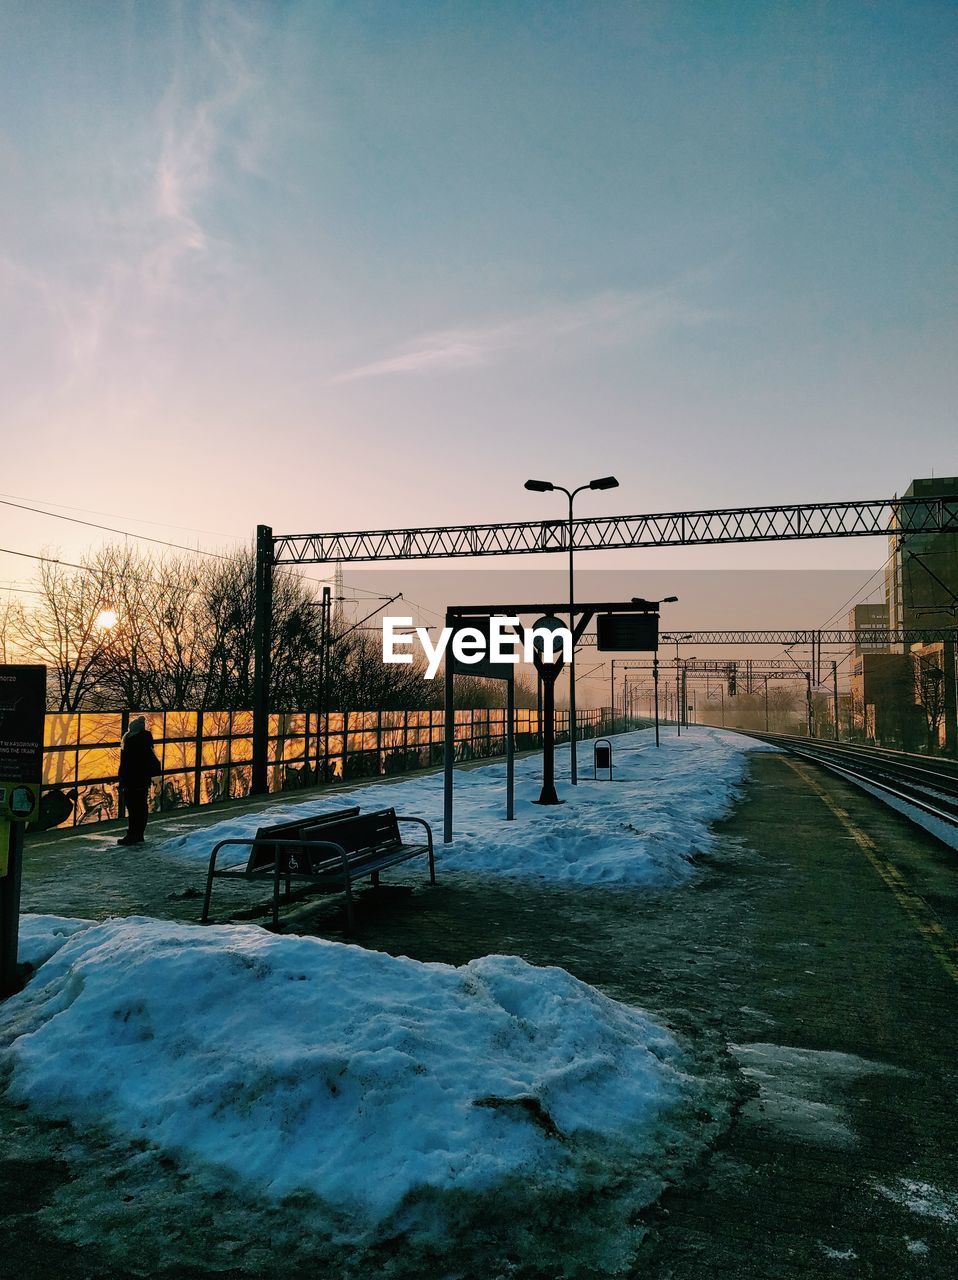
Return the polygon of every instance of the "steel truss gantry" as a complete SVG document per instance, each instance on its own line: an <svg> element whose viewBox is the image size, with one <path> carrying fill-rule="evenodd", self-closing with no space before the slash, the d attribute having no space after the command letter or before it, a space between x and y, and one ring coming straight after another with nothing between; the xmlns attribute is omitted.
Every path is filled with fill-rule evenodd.
<svg viewBox="0 0 958 1280"><path fill-rule="evenodd" d="M958 531L958 499L891 498L874 500L750 507L625 516L577 518L572 522L574 551L757 542ZM569 521L555 520L330 533L284 534L272 537L274 565L500 556L568 551Z"/></svg>
<svg viewBox="0 0 958 1280"><path fill-rule="evenodd" d="M870 628L827 630L709 630L660 634L660 643L674 643L676 639L687 645L751 645L814 646L819 649L823 646L875 648L910 643L930 643L954 640L958 635L958 627L944 628ZM589 641L587 635L583 640L583 645Z"/></svg>
<svg viewBox="0 0 958 1280"><path fill-rule="evenodd" d="M659 644L674 644L677 640L688 647L692 645L756 645L772 645L785 647L810 646L820 654L823 646L859 647L866 651L893 645L948 642L953 643L958 639L958 627L943 628L899 628L891 629L867 628L855 630L792 630L788 629L768 630L706 630L690 632L660 632ZM586 632L579 644L580 648L595 647L597 642L595 632Z"/></svg>
<svg viewBox="0 0 958 1280"><path fill-rule="evenodd" d="M910 534L958 533L958 498L923 499L908 497L874 500L733 508L644 515L538 521L329 533L275 535L269 526L258 525L256 548L252 781L253 794L267 791L268 749L268 718L270 709L273 575L276 567L291 565L466 558L569 551L570 538L574 550L602 550L892 535L904 540ZM709 642L702 633L698 643L810 643L811 632L777 632L774 639L719 639L734 633L710 633L717 637ZM850 633L824 632L816 643L837 643L831 637ZM872 634L870 644L883 643ZM761 634L738 632L737 637Z"/></svg>
<svg viewBox="0 0 958 1280"><path fill-rule="evenodd" d="M690 660L679 658L678 665L692 674L707 674L724 676L734 669L743 674L748 668L754 674L762 675L782 671L793 673L803 669L790 659L770 659L760 658L752 660L732 659L724 659ZM652 661L646 662L617 662L617 668L621 671L635 670L652 671L653 667ZM674 657L658 660L658 668L674 668L676 664Z"/></svg>

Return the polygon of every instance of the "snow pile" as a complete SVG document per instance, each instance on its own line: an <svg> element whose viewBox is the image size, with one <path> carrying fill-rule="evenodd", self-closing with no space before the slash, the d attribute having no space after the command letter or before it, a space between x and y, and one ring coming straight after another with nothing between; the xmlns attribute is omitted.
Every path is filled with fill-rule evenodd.
<svg viewBox="0 0 958 1280"><path fill-rule="evenodd" d="M27 914L20 917L19 934L18 961L35 969L44 963L72 936L90 927L93 923L89 920L41 914Z"/></svg>
<svg viewBox="0 0 958 1280"><path fill-rule="evenodd" d="M617 1183L627 1170L646 1203L661 1190L661 1178L647 1173L665 1145L677 1143L690 1101L701 1098L700 1084L683 1070L681 1051L669 1033L642 1012L613 1001L559 968L536 968L515 957L489 956L458 968L418 962L313 938L277 937L244 926L207 929L134 917L60 932L60 945L22 992L0 1008L10 1095L56 1117L142 1141L232 1186L246 1186L274 1200L304 1192L346 1218L350 1234L370 1230L423 1191L482 1193L510 1184L536 1190ZM35 925L26 917L25 936L51 935L50 917Z"/></svg>
<svg viewBox="0 0 958 1280"><path fill-rule="evenodd" d="M320 814L354 803L365 809L385 807L426 818L433 826L441 869L585 884L633 885L678 883L690 874L690 858L712 846L710 825L729 811L746 772L748 751L770 749L751 739L719 730L696 728L678 737L663 728L660 749L655 748L653 729L619 736L614 740L614 782L592 781L592 742L579 744L579 787L558 784L563 806L536 807L541 781L541 758L537 755L516 761L516 822L504 823L505 764L456 770L454 843L441 845L443 776L437 773L391 782L373 782L329 797L245 813L162 844L156 852L205 863L216 841L231 837L250 838L260 825ZM559 765L567 761L566 749L559 748Z"/></svg>

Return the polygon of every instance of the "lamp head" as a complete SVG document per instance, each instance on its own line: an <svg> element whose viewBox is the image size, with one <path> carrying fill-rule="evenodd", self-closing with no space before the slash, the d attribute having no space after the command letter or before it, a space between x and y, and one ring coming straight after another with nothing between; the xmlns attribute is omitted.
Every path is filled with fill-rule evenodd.
<svg viewBox="0 0 958 1280"><path fill-rule="evenodd" d="M673 603L678 601L678 597L674 596L670 596L663 599L662 603Z"/></svg>
<svg viewBox="0 0 958 1280"><path fill-rule="evenodd" d="M613 476L607 476L590 481L589 488L593 490L605 490L615 488L619 486L618 480Z"/></svg>
<svg viewBox="0 0 958 1280"><path fill-rule="evenodd" d="M551 482L533 479L528 479L525 483L524 487L528 490L538 492L546 492L553 491L555 486Z"/></svg>

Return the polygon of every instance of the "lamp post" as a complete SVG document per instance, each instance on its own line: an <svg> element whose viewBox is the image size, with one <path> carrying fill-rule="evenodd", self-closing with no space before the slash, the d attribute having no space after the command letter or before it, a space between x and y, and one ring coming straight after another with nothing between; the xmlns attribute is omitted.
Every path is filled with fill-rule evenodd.
<svg viewBox="0 0 958 1280"><path fill-rule="evenodd" d="M679 719L681 723L683 720L688 729L687 704L687 667L689 662L694 662L696 657L692 656L682 660L681 693L681 702L679 710Z"/></svg>
<svg viewBox="0 0 958 1280"><path fill-rule="evenodd" d="M573 509L574 497L586 490L605 490L618 487L618 480L613 476L606 476L591 481L572 490L548 481L530 479L525 482L525 489L535 492L547 492L556 491L564 493L568 499L569 590L570 631L574 631L575 624L574 595L574 528ZM571 784L577 786L577 733L575 687L575 647L573 643L570 665L570 728Z"/></svg>
<svg viewBox="0 0 958 1280"><path fill-rule="evenodd" d="M677 736L681 736L681 719L682 719L680 698L682 692L680 679L679 650L680 641L692 639L691 633L687 633L675 637L676 655L676 714Z"/></svg>
<svg viewBox="0 0 958 1280"><path fill-rule="evenodd" d="M653 658L654 711L655 729L655 746L660 748L659 698L659 661L656 653Z"/></svg>

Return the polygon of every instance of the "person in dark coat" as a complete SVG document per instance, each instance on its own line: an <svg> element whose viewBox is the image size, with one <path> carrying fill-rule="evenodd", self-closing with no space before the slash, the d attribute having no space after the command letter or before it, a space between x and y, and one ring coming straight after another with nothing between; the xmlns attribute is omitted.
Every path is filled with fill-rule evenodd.
<svg viewBox="0 0 958 1280"><path fill-rule="evenodd" d="M122 741L118 777L122 787L128 816L128 832L117 842L121 845L136 845L144 843L148 815L149 795L153 777L161 772L161 767L155 754L153 737L147 729L144 716L132 719Z"/></svg>

